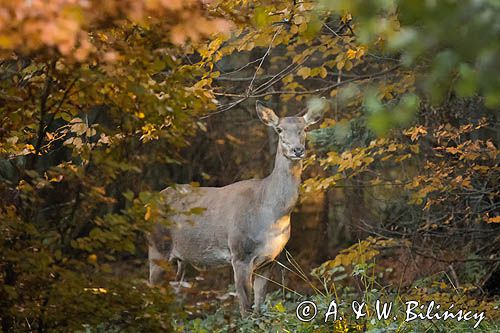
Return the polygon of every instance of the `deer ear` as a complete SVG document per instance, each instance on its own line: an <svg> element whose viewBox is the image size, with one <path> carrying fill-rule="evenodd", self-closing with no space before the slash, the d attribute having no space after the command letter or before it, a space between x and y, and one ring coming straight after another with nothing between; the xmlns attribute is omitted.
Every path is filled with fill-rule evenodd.
<svg viewBox="0 0 500 333"><path fill-rule="evenodd" d="M256 110L259 117L262 122L268 126L277 126L279 122L279 118L272 109L269 108L264 106L261 102L257 101L256 104Z"/></svg>
<svg viewBox="0 0 500 333"><path fill-rule="evenodd" d="M314 124L321 120L322 116L323 116L326 105L326 100L323 98L314 99L309 102L308 105L308 110L307 112L303 117L307 127Z"/></svg>

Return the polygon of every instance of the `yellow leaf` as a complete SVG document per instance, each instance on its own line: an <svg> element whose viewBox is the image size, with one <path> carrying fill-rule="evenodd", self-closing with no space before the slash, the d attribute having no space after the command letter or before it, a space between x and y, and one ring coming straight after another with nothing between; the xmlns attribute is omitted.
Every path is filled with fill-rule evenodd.
<svg viewBox="0 0 500 333"><path fill-rule="evenodd" d="M57 177L53 177L48 181L51 182L61 182L63 179L63 175L58 175Z"/></svg>
<svg viewBox="0 0 500 333"><path fill-rule="evenodd" d="M414 141L418 139L420 135L421 136L425 136L427 133L427 131L425 127L421 126L417 126L404 131L404 134L411 137L411 141Z"/></svg>
<svg viewBox="0 0 500 333"><path fill-rule="evenodd" d="M356 56L356 50L350 49L349 49L346 54L347 58L350 59L354 59Z"/></svg>
<svg viewBox="0 0 500 333"><path fill-rule="evenodd" d="M319 74L321 78L325 78L327 75L327 71L325 67L321 67L320 70Z"/></svg>
<svg viewBox="0 0 500 333"><path fill-rule="evenodd" d="M446 151L454 155L460 152L457 148L453 147L448 147L447 146Z"/></svg>
<svg viewBox="0 0 500 333"><path fill-rule="evenodd" d="M341 20L343 23L346 23L352 20L352 15L349 13L344 13L346 14L342 15Z"/></svg>
<svg viewBox="0 0 500 333"><path fill-rule="evenodd" d="M274 308L275 310L281 313L284 313L286 310L282 303L280 302L278 303L274 306Z"/></svg>
<svg viewBox="0 0 500 333"><path fill-rule="evenodd" d="M83 144L83 142L81 138L77 137L76 136L73 140L73 146L74 144L76 148L81 148Z"/></svg>
<svg viewBox="0 0 500 333"><path fill-rule="evenodd" d="M14 137L10 137L6 139L7 142L11 144L16 144L18 142L19 138L16 136L12 136Z"/></svg>
<svg viewBox="0 0 500 333"><path fill-rule="evenodd" d="M304 21L304 17L299 15L295 15L293 20L295 25L299 25L303 23Z"/></svg>
<svg viewBox="0 0 500 333"><path fill-rule="evenodd" d="M149 206L146 207L146 212L144 216L144 220L148 221L150 219L151 215L151 207Z"/></svg>
<svg viewBox="0 0 500 333"><path fill-rule="evenodd" d="M293 76L294 75L290 74L286 76L282 79L282 82L286 84L292 82L293 80Z"/></svg>
<svg viewBox="0 0 500 333"><path fill-rule="evenodd" d="M499 216L491 217L487 220L487 223L500 223L500 214Z"/></svg>
<svg viewBox="0 0 500 333"><path fill-rule="evenodd" d="M357 52L356 58L357 57L359 59L365 54L366 48L367 47L362 46L358 47Z"/></svg>
<svg viewBox="0 0 500 333"><path fill-rule="evenodd" d="M236 137L228 133L225 135L228 140L236 144L243 144L244 142Z"/></svg>
<svg viewBox="0 0 500 333"><path fill-rule="evenodd" d="M387 150L391 152L394 151L396 151L398 147L396 144L392 143L388 146Z"/></svg>
<svg viewBox="0 0 500 333"><path fill-rule="evenodd" d="M306 79L310 76L311 70L309 67L303 67L299 69L297 73L299 75L304 79Z"/></svg>

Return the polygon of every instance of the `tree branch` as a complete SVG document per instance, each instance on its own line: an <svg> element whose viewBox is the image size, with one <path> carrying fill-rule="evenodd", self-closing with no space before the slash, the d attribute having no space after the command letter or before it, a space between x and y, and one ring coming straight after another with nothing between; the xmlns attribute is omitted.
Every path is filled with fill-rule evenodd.
<svg viewBox="0 0 500 333"><path fill-rule="evenodd" d="M271 91L263 93L259 92L269 87L263 87L267 84L264 82L262 89L257 88L254 94L233 94L215 93L215 95L224 96L236 97L241 98L236 101L231 103L230 103L219 110L208 114L201 117L198 119L205 119L214 115L219 114L225 112L234 107L240 104L246 100L250 98L261 98L270 95L279 95L283 94L300 95L309 95L323 93L329 90L337 88L343 85L357 81L376 78L387 74L396 70L402 66L398 64L386 70L375 73L368 74L357 76L347 80L342 81L323 87L311 90L303 91ZM271 85L275 83L276 82L272 82Z"/></svg>
<svg viewBox="0 0 500 333"><path fill-rule="evenodd" d="M40 149L43 143L46 128L44 119L48 110L47 105L47 101L51 91L53 82L52 75L55 70L57 60L54 60L47 64L46 73L46 78L44 86L42 93L40 97L40 117L37 136L37 140L35 146L35 151L27 165L27 169L33 169L36 165L37 158L40 152Z"/></svg>

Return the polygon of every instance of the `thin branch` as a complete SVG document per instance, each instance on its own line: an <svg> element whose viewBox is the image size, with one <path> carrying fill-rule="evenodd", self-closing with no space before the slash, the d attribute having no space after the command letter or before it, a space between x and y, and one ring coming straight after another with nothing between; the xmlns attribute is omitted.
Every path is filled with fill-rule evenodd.
<svg viewBox="0 0 500 333"><path fill-rule="evenodd" d="M249 98L245 96L244 97L236 101L231 103L226 107L217 111L210 113L199 118L200 119L205 119L210 117L211 116L225 112L235 106L240 104L247 99Z"/></svg>
<svg viewBox="0 0 500 333"><path fill-rule="evenodd" d="M253 79L253 75L252 77L225 77L219 76L219 77L212 79L215 81L221 81L240 82L250 81ZM261 80L272 78L275 76L273 75L263 75L263 76L258 79Z"/></svg>
<svg viewBox="0 0 500 333"><path fill-rule="evenodd" d="M40 116L37 136L37 140L35 146L34 153L31 158L27 165L27 169L34 169L43 141L45 134L45 121L44 119L48 109L47 106L47 101L50 94L53 82L52 75L55 70L57 60L53 60L50 64L47 64L46 74L46 78L44 86L42 93L40 97Z"/></svg>
<svg viewBox="0 0 500 333"><path fill-rule="evenodd" d="M250 98L261 98L270 95L279 95L283 94L300 95L305 95L318 94L341 86L353 82L368 79L376 78L387 74L399 68L401 65L398 64L392 68L376 73L362 75L346 80L335 83L324 87L311 90L301 91L271 91L263 93L251 94L231 94L231 97L239 97L240 99L227 105L223 106L220 110L210 113L199 118L200 119L205 119L214 115L219 114L225 112L234 107L240 104L246 100ZM216 95L225 96L223 93L216 93Z"/></svg>
<svg viewBox="0 0 500 333"><path fill-rule="evenodd" d="M260 57L248 63L237 69L236 69L229 72L223 73L217 78L219 79L222 77L239 72L245 69L251 65L258 62L262 60L263 57Z"/></svg>
<svg viewBox="0 0 500 333"><path fill-rule="evenodd" d="M45 130L46 131L49 129L53 122L55 118L55 117L61 108L67 98L70 91L75 84L77 82L78 78L74 78L65 90L61 99L57 104L57 106L53 113L52 111L51 117L47 123Z"/></svg>
<svg viewBox="0 0 500 333"><path fill-rule="evenodd" d="M435 260L441 262L449 263L462 262L500 262L500 258L478 258L458 259L445 259L439 258L433 255L427 254L423 252L418 251L413 247L412 246L411 251L412 251L416 254L422 257Z"/></svg>
<svg viewBox="0 0 500 333"><path fill-rule="evenodd" d="M352 82L379 77L387 74L399 68L401 65L397 65L389 69L376 73L363 75L353 78L332 84L325 87L315 89L311 90L301 91L273 91L255 95L248 96L251 97L258 98L263 97L269 95L284 94L303 95L316 94L324 92Z"/></svg>
<svg viewBox="0 0 500 333"><path fill-rule="evenodd" d="M290 64L282 70L273 76L272 78L255 89L255 93L258 93L268 88L273 85L284 77L290 73L291 73L298 69L309 57L307 56L299 63L295 64L295 66L290 70L289 70L294 64Z"/></svg>
<svg viewBox="0 0 500 333"><path fill-rule="evenodd" d="M257 75L257 74L266 58L270 53L271 49L273 45L274 41L278 35L281 31L282 30L282 26L280 26L275 33L269 45L258 66L254 73L253 77L247 89L247 93L249 94L252 92L253 84Z"/></svg>

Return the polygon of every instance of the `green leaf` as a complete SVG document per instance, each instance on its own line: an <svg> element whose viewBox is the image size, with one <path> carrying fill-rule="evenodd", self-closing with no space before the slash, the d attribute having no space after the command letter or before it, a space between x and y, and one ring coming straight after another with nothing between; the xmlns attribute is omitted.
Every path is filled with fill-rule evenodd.
<svg viewBox="0 0 500 333"><path fill-rule="evenodd" d="M468 64L462 63L459 68L460 79L459 80L456 87L457 93L462 97L469 97L475 94L478 84L478 73L469 66Z"/></svg>

